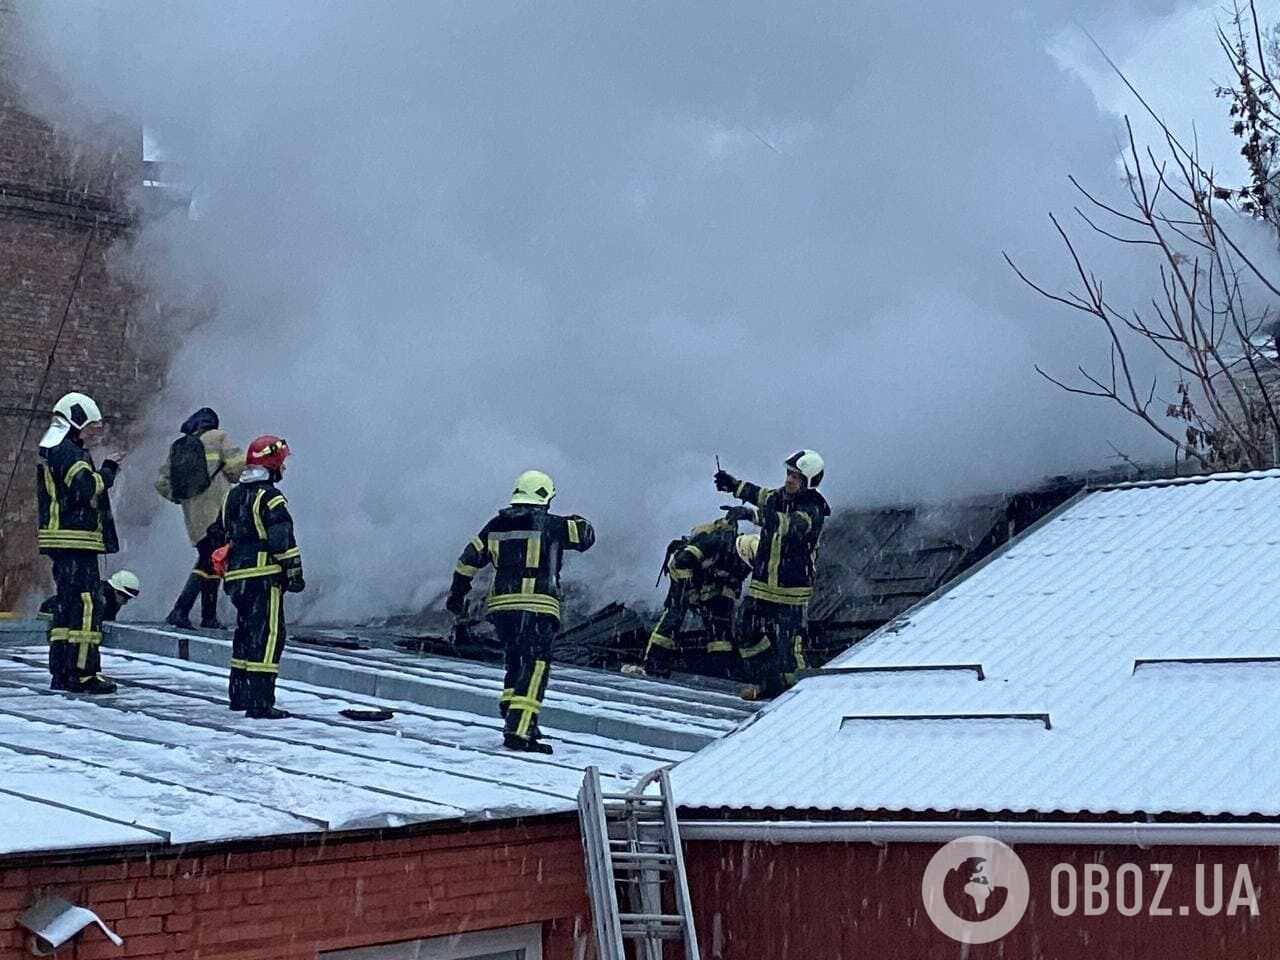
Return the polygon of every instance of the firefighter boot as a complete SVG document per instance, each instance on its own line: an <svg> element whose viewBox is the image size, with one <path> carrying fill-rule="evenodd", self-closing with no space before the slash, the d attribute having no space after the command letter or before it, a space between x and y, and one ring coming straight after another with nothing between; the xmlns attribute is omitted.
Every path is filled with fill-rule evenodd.
<svg viewBox="0 0 1280 960"><path fill-rule="evenodd" d="M166 624L182 629L191 629L192 625L189 616L197 597L201 595L201 589L204 581L193 573L189 576L183 589L165 620Z"/></svg>
<svg viewBox="0 0 1280 960"><path fill-rule="evenodd" d="M220 580L203 580L200 585L201 616L200 627L206 629L225 629L223 624L217 618L217 603Z"/></svg>

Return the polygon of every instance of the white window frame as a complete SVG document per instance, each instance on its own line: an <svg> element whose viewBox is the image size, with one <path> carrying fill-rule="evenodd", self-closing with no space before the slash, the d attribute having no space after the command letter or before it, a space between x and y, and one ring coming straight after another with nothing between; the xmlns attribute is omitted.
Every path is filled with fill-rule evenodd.
<svg viewBox="0 0 1280 960"><path fill-rule="evenodd" d="M407 941L321 953L318 960L470 960L490 954L524 950L524 960L542 960L542 923L535 923L520 926Z"/></svg>

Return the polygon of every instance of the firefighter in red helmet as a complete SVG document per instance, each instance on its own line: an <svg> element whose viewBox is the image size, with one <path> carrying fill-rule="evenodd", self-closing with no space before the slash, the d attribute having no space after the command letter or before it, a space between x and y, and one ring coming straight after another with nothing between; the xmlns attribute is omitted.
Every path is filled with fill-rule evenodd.
<svg viewBox="0 0 1280 960"><path fill-rule="evenodd" d="M285 470L285 462L291 451L283 439L268 434L251 441L245 459L246 467L224 501L217 526L218 541L227 544L224 586L238 613L233 642L229 687L230 707L252 718L273 719L287 717L288 713L275 707L275 684L286 636L282 594L300 592L305 588L302 563L286 498L277 488Z"/></svg>

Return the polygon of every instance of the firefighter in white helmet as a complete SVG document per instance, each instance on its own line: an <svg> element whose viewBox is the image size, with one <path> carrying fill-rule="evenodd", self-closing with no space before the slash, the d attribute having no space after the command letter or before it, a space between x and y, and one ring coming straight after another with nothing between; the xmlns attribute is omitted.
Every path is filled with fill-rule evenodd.
<svg viewBox="0 0 1280 960"><path fill-rule="evenodd" d="M99 469L85 445L102 423L102 414L96 402L85 394L73 392L63 396L54 407L52 422L40 441L36 485L39 551L51 558L57 593L52 609L49 652L51 688L98 695L114 692L117 686L100 674L100 643L106 600L99 571L99 555L118 552L119 545L108 496L118 469L118 457L105 460Z"/></svg>
<svg viewBox="0 0 1280 960"><path fill-rule="evenodd" d="M681 646L679 634L688 612L695 613L705 629L704 659L700 673L731 678L736 672L733 621L742 583L751 572L760 537L755 533L738 534L735 518L725 517L693 528L690 536L669 543L662 572L669 576L670 584L662 612L649 637L642 665L627 664L622 671L630 675L668 677Z"/></svg>
<svg viewBox="0 0 1280 960"><path fill-rule="evenodd" d="M739 651L758 683L742 693L749 698L776 696L795 682L797 673L805 667L804 650L807 608L812 596L820 536L830 507L817 488L823 479L825 464L818 452L806 448L786 459L786 480L780 489L767 489L736 478L721 469L715 476L715 487L747 503L762 531L749 585L743 620L743 638ZM727 508L731 517L744 508Z"/></svg>
<svg viewBox="0 0 1280 960"><path fill-rule="evenodd" d="M587 551L596 540L592 525L579 515L561 516L549 513L549 505L556 492L551 478L541 471L528 470L516 479L508 507L499 511L464 548L455 570L446 608L458 618L466 615L466 596L478 571L491 563L495 569L493 583L486 598L487 615L506 651L506 676L498 710L505 719L504 744L508 749L550 754L553 748L541 741L537 718L545 696L551 660L552 643L560 625L560 573L564 551Z"/></svg>
<svg viewBox="0 0 1280 960"><path fill-rule="evenodd" d="M126 604L140 595L140 580L135 574L127 570L121 570L114 573L101 583L100 587L104 598L104 604L102 618L102 622L113 622ZM57 601L56 593L44 601L40 608L39 617L51 624Z"/></svg>

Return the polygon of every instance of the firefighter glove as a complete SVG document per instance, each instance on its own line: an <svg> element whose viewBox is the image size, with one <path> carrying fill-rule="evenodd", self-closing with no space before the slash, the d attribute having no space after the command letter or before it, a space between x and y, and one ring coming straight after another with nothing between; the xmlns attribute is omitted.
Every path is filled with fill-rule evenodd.
<svg viewBox="0 0 1280 960"><path fill-rule="evenodd" d="M715 486L718 491L734 493L739 485L739 481L726 471L720 470L715 473Z"/></svg>
<svg viewBox="0 0 1280 960"><path fill-rule="evenodd" d="M454 594L450 594L445 605L447 611L457 617L461 617L465 616L467 604L465 596Z"/></svg>
<svg viewBox="0 0 1280 960"><path fill-rule="evenodd" d="M731 522L748 521L753 523L757 522L756 510L748 506L722 506L721 509L725 511L725 519Z"/></svg>

